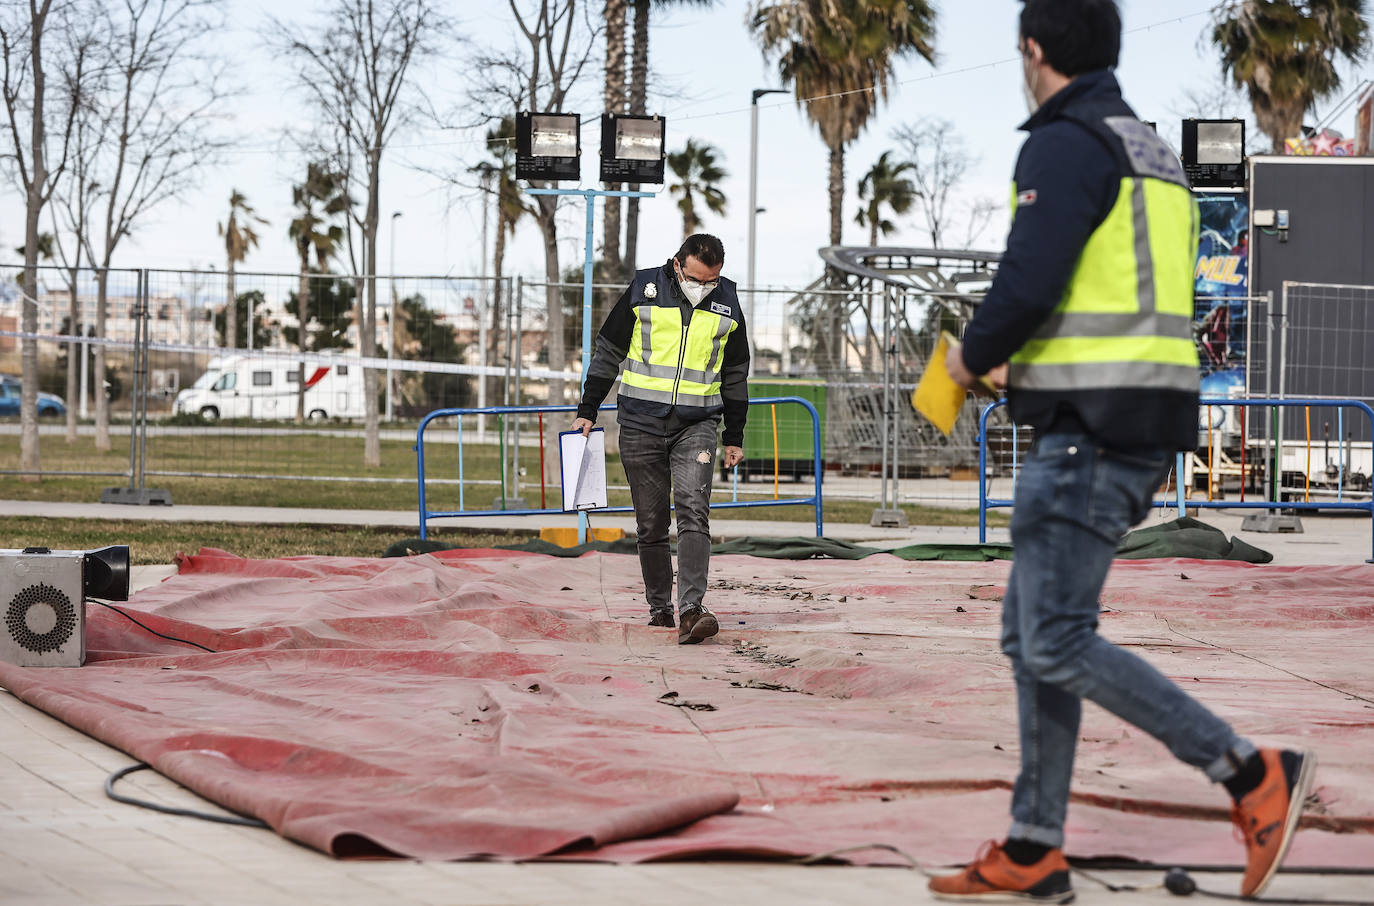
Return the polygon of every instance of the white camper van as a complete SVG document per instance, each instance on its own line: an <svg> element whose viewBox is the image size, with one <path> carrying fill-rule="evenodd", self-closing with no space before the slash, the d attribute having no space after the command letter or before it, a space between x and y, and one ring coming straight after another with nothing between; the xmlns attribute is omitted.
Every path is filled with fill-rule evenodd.
<svg viewBox="0 0 1374 906"><path fill-rule="evenodd" d="M290 419L296 415L299 375L297 362L285 358L237 356L213 359L208 369L194 384L177 395L174 405L174 414L198 414L207 421L237 418L260 419ZM364 416L364 386L362 369L348 364L317 360L305 362L305 413L312 421L333 418L360 418Z"/></svg>

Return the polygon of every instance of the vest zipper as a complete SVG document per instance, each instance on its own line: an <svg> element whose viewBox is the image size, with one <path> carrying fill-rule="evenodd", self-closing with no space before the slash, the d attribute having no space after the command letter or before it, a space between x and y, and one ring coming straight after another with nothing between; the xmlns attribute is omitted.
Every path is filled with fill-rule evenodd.
<svg viewBox="0 0 1374 906"><path fill-rule="evenodd" d="M685 349L687 341L690 319L689 314L689 323L683 326L680 344L679 358L674 381L672 399L672 405L676 405L685 357Z"/></svg>

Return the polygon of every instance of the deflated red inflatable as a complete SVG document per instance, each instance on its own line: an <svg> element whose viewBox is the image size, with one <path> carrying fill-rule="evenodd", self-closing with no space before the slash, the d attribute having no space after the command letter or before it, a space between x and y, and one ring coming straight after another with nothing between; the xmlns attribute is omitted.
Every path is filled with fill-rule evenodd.
<svg viewBox="0 0 1374 906"><path fill-rule="evenodd" d="M209 549L183 559L179 576L137 594L126 609L153 630L211 650L158 637L102 607L89 607L88 664L79 670L0 667L0 683L25 701L118 748L225 807L261 818L283 835L334 854L386 853L430 859L562 857L632 861L724 853L801 856L872 843L893 846L931 863L962 862L982 839L1004 834L1009 785L1017 764L1012 684L995 639L1006 564L907 563L881 554L858 563L716 557L709 601L723 625L716 641L679 648L674 631L647 627L636 559L596 553L574 560L487 550L388 560L319 558L249 561ZM1275 568L1187 560L1117 563L1104 596L1103 632L1121 644L1132 645L1257 741L1312 747L1321 758L1314 804L1288 864L1374 865L1374 799L1368 753L1374 750L1374 663L1367 644L1374 621L1365 568ZM1227 826L1226 795L1133 728L1089 706L1085 717L1066 846L1072 854L1225 864L1242 858ZM849 854L854 861L897 861L890 852Z"/></svg>

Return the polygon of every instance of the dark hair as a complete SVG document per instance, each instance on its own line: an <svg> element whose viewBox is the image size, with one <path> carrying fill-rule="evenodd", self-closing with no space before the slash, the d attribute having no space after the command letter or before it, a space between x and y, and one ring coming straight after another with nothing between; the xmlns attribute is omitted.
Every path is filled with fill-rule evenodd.
<svg viewBox="0 0 1374 906"><path fill-rule="evenodd" d="M1119 60L1122 25L1116 0L1023 0L1024 5L1020 18L1020 37L1034 39L1043 49L1045 60L1055 71L1069 77L1096 70L1115 67Z"/></svg>
<svg viewBox="0 0 1374 906"><path fill-rule="evenodd" d="M685 264L688 257L695 257L709 269L723 265L724 259L724 249L721 240L713 235L702 233L696 233L686 238L675 257L679 264Z"/></svg>

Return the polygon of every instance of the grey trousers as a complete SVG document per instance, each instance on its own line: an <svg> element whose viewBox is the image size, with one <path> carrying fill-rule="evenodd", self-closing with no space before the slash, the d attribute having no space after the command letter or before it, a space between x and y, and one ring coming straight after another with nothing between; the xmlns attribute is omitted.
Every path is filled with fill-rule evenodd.
<svg viewBox="0 0 1374 906"><path fill-rule="evenodd" d="M678 612L701 605L706 591L710 556L709 501L716 462L719 419L709 418L666 438L624 426L620 430L620 454L628 480L636 516L638 538L637 547L650 613L672 612L673 567L669 543L670 499L676 506L678 534Z"/></svg>

